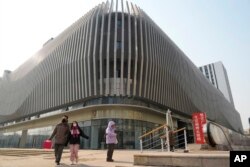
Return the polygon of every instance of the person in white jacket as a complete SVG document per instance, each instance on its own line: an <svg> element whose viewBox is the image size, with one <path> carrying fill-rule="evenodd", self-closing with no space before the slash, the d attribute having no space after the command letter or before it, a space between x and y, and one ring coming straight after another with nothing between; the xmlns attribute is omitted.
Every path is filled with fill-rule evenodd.
<svg viewBox="0 0 250 167"><path fill-rule="evenodd" d="M106 161L109 162L113 162L114 160L112 158L114 150L115 143L116 145L117 143L117 134L115 132L116 127L115 126L115 122L113 121L109 121L108 126L106 129L106 142L108 150L107 151L107 157Z"/></svg>

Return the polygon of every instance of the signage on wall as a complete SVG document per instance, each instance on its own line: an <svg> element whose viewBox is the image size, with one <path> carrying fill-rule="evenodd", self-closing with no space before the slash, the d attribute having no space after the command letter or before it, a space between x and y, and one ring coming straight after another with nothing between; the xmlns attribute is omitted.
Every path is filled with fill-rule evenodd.
<svg viewBox="0 0 250 167"><path fill-rule="evenodd" d="M196 144L204 144L205 142L205 140L203 132L203 125L206 124L206 113L202 112L195 112L197 113L193 113L192 116L193 125L195 138Z"/></svg>

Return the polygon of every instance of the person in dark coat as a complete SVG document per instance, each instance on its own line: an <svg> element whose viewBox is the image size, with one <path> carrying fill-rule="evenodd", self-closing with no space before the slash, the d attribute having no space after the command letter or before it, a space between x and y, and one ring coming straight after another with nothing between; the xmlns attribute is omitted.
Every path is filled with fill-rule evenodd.
<svg viewBox="0 0 250 167"><path fill-rule="evenodd" d="M175 142L174 132L173 131L169 131L169 139L170 151L174 152L174 148Z"/></svg>
<svg viewBox="0 0 250 167"><path fill-rule="evenodd" d="M70 159L72 163L72 165L74 165L74 161L75 161L77 165L78 161L78 152L80 144L80 137L82 137L88 139L90 138L86 135L84 133L78 125L77 121L73 121L70 129L70 133L68 139L68 140L70 144L70 150L71 156L70 154Z"/></svg>
<svg viewBox="0 0 250 167"><path fill-rule="evenodd" d="M55 136L54 147L55 157L55 161L57 165L60 165L60 162L63 150L68 138L69 132L70 128L69 130L68 120L68 116L64 115L62 119L61 123L57 124L52 134L49 139L50 140L52 140Z"/></svg>

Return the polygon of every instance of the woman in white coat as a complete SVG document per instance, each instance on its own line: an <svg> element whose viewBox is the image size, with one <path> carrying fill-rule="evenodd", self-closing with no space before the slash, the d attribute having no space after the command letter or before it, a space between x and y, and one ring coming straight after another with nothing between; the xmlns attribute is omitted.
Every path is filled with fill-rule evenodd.
<svg viewBox="0 0 250 167"><path fill-rule="evenodd" d="M107 151L107 157L106 161L109 162L113 162L114 160L112 158L115 144L117 144L117 134L115 132L116 127L115 126L115 122L113 121L109 121L108 126L106 129L106 142L108 150Z"/></svg>

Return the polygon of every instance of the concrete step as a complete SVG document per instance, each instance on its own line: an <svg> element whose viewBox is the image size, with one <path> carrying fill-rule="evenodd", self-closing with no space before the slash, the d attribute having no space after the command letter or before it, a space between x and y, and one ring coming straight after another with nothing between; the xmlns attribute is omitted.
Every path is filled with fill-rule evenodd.
<svg viewBox="0 0 250 167"><path fill-rule="evenodd" d="M211 153L204 154L192 153L167 153L163 153L159 155L153 154L135 154L134 157L134 165L153 166L160 166L177 167L175 166L182 167L214 167L218 166L223 167L228 167L229 165L229 153L217 154L215 154L211 152Z"/></svg>
<svg viewBox="0 0 250 167"><path fill-rule="evenodd" d="M18 157L28 156L43 155L54 154L54 150L52 149L7 149L1 148L0 151L0 155L9 156L20 156ZM68 151L63 151L66 152L70 152Z"/></svg>

